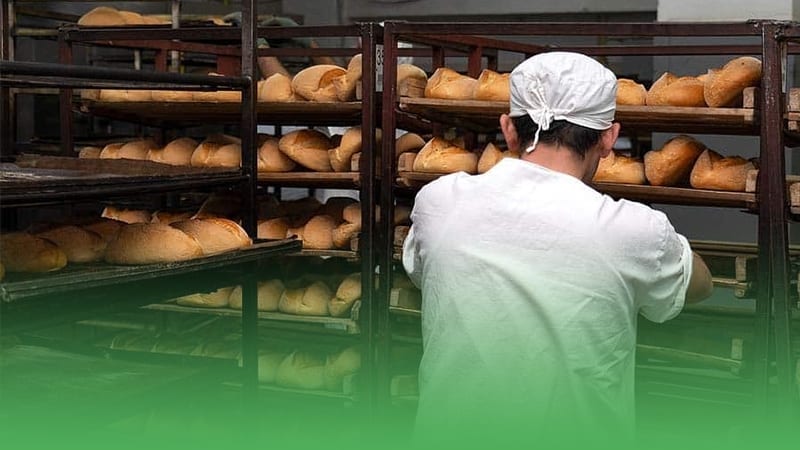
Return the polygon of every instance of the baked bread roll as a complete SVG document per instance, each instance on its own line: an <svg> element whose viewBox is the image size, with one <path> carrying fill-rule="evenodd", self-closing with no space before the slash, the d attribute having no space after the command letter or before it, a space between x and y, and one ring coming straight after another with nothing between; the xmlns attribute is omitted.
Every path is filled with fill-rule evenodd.
<svg viewBox="0 0 800 450"><path fill-rule="evenodd" d="M108 243L105 255L105 261L109 263L130 265L164 263L188 260L203 257L203 250L197 239L170 225L157 223L137 223L123 226L115 239Z"/></svg>
<svg viewBox="0 0 800 450"><path fill-rule="evenodd" d="M334 102L338 100L335 86L333 82L335 78L347 74L346 70L336 65L316 65L306 68L295 75L291 85L294 92L301 97L307 100L318 102Z"/></svg>
<svg viewBox="0 0 800 450"><path fill-rule="evenodd" d="M100 158L100 156L102 149L98 147L91 146L87 146L80 149L78 157L82 159L96 159Z"/></svg>
<svg viewBox="0 0 800 450"><path fill-rule="evenodd" d="M347 206L342 210L342 219L350 223L355 223L362 224L361 215L362 208L360 202L355 203Z"/></svg>
<svg viewBox="0 0 800 450"><path fill-rule="evenodd" d="M331 316L336 317L343 317L347 315L355 302L361 298L361 273L355 273L346 277L339 286L334 297L330 301L328 305L328 309Z"/></svg>
<svg viewBox="0 0 800 450"><path fill-rule="evenodd" d="M618 154L612 150L606 158L601 158L596 172L593 179L594 182L601 182L618 183L642 185L646 183L644 163L637 159Z"/></svg>
<svg viewBox="0 0 800 450"><path fill-rule="evenodd" d="M355 374L361 369L361 360L360 353L355 347L350 347L337 354L329 356L326 360L324 375L325 390L340 392L343 390L343 381L345 377Z"/></svg>
<svg viewBox="0 0 800 450"><path fill-rule="evenodd" d="M737 156L728 157L724 157L712 150L706 149L698 158L692 170L690 177L690 183L692 188L743 192L746 188L747 173L752 170L755 170L755 165L750 161Z"/></svg>
<svg viewBox="0 0 800 450"><path fill-rule="evenodd" d="M138 13L132 11L120 10L119 13L122 17L126 25L142 25L146 23L142 15Z"/></svg>
<svg viewBox="0 0 800 450"><path fill-rule="evenodd" d="M321 172L328 172L332 171L328 150L333 147L329 138L322 133L318 131L310 129L304 129L291 132L285 135L280 139L278 144L280 151L297 163L310 170Z"/></svg>
<svg viewBox="0 0 800 450"><path fill-rule="evenodd" d="M124 141L119 143L111 143L104 146L97 158L108 159L115 159L117 156L120 148L125 145Z"/></svg>
<svg viewBox="0 0 800 450"><path fill-rule="evenodd" d="M93 9L86 13L78 20L77 24L81 26L90 27L108 27L121 26L126 24L125 17L116 9L111 7L101 6Z"/></svg>
<svg viewBox="0 0 800 450"><path fill-rule="evenodd" d="M401 97L408 97L417 98L425 96L425 90L428 82L428 78L426 72L420 68L412 64L399 64L397 67L397 94Z"/></svg>
<svg viewBox="0 0 800 450"><path fill-rule="evenodd" d="M741 105L742 92L745 88L759 85L762 72L762 65L759 59L752 57L739 57L730 61L717 71L710 71L704 86L704 98L709 107L720 107Z"/></svg>
<svg viewBox="0 0 800 450"><path fill-rule="evenodd" d="M519 152L508 150L502 151L492 143L488 143L483 152L478 162L478 167L477 169L478 173L484 173L491 169L495 165L504 158L510 158L519 159L520 155Z"/></svg>
<svg viewBox="0 0 800 450"><path fill-rule="evenodd" d="M249 247L252 245L252 241L244 230L236 222L223 218L208 218L204 219L195 219L172 223L171 226L179 230L196 239L199 243L203 251L203 255L213 255Z"/></svg>
<svg viewBox="0 0 800 450"><path fill-rule="evenodd" d="M169 224L182 221L188 220L192 218L193 214L188 212L157 211L152 214L151 223L162 223Z"/></svg>
<svg viewBox="0 0 800 450"><path fill-rule="evenodd" d="M225 287L210 293L197 293L181 297L175 300L178 305L187 306L211 308L223 308L229 306L229 298L234 288L232 287Z"/></svg>
<svg viewBox="0 0 800 450"><path fill-rule="evenodd" d="M362 79L362 54L359 53L353 56L349 62L346 73L343 75L338 76L332 80L336 94L338 100L343 102L355 100L356 95L356 89L357 83Z"/></svg>
<svg viewBox="0 0 800 450"><path fill-rule="evenodd" d="M258 152L258 172L287 172L291 171L296 167L296 163L279 150L279 140L273 137L268 137L260 146Z"/></svg>
<svg viewBox="0 0 800 450"><path fill-rule="evenodd" d="M332 240L334 248L341 249L350 249L352 238L361 231L361 222L353 223L345 222L335 228L332 232Z"/></svg>
<svg viewBox="0 0 800 450"><path fill-rule="evenodd" d="M27 233L19 233L0 234L0 261L7 272L48 272L58 270L66 266L68 261L66 253L53 242Z"/></svg>
<svg viewBox="0 0 800 450"><path fill-rule="evenodd" d="M649 106L668 106L691 107L701 107L706 106L703 92L704 88L704 83L695 77L677 77L667 71L652 85L646 96L646 104Z"/></svg>
<svg viewBox="0 0 800 450"><path fill-rule="evenodd" d="M258 82L258 96L257 98L259 102L292 102L296 100L294 92L292 88L292 79L286 75L279 73L275 73L266 79Z"/></svg>
<svg viewBox="0 0 800 450"><path fill-rule="evenodd" d="M465 100L472 99L478 84L478 80L458 73L448 68L442 67L437 69L427 83L425 90L425 97L430 98L457 100Z"/></svg>
<svg viewBox="0 0 800 450"><path fill-rule="evenodd" d="M82 263L98 261L102 260L106 248L107 242L99 235L93 232L77 226L69 225L54 228L38 234L39 237L46 239L56 244L66 254L68 263Z"/></svg>
<svg viewBox="0 0 800 450"><path fill-rule="evenodd" d="M82 226L82 228L98 235L107 243L114 239L121 228L126 223L118 220L108 219L104 218Z"/></svg>
<svg viewBox="0 0 800 450"><path fill-rule="evenodd" d="M351 170L351 164L352 156L356 153L362 151L362 136L361 127L352 127L345 132L338 146L329 150L328 153L331 165L334 171L339 172L347 172ZM376 141L376 148L379 148L381 137L381 130L375 129Z"/></svg>
<svg viewBox="0 0 800 450"><path fill-rule="evenodd" d="M171 103L172 102L190 102L194 101L194 96L192 91L164 90L152 90L151 95L152 101L157 102Z"/></svg>
<svg viewBox="0 0 800 450"><path fill-rule="evenodd" d="M134 210L119 208L112 206L104 207L101 217L130 224L133 223L146 223L151 222L152 216L150 212L142 210Z"/></svg>
<svg viewBox="0 0 800 450"><path fill-rule="evenodd" d="M308 353L300 352L293 352L282 361L277 370L275 380L276 384L283 387L299 389L318 390L324 388L324 375L325 361Z"/></svg>
<svg viewBox="0 0 800 450"><path fill-rule="evenodd" d="M268 352L259 352L258 363L258 376L259 382L271 384L276 382L277 374L279 368L281 364L286 358L287 355L283 353L273 352ZM291 374L287 374L287 376L291 376Z"/></svg>
<svg viewBox="0 0 800 450"><path fill-rule="evenodd" d="M199 145L197 141L188 137L182 137L169 142L163 149L150 149L147 155L147 159L154 162L176 166L187 166L191 165L191 158L195 150Z"/></svg>
<svg viewBox="0 0 800 450"><path fill-rule="evenodd" d="M283 292L279 301L278 310L284 313L297 315L318 316L324 316L328 315L328 304L333 294L326 284L320 281L318 281L305 288L293 289L287 289Z"/></svg>
<svg viewBox="0 0 800 450"><path fill-rule="evenodd" d="M416 152L425 146L425 141L422 137L415 133L406 133L398 138L397 139L395 145L395 158L399 157L402 153L411 152Z"/></svg>
<svg viewBox="0 0 800 450"><path fill-rule="evenodd" d="M690 136L680 135L668 140L661 149L648 152L644 155L645 174L649 184L656 186L675 186L687 180L696 160L705 149L705 145Z"/></svg>
<svg viewBox="0 0 800 450"><path fill-rule="evenodd" d="M329 250L334 248L332 233L338 224L333 217L326 215L318 215L309 220L305 225L302 233L303 247L307 249Z"/></svg>
<svg viewBox="0 0 800 450"><path fill-rule="evenodd" d="M510 101L510 80L509 82L510 73L505 73L501 74L488 69L484 69L479 76L477 84L475 88L474 97L475 100L493 101Z"/></svg>
<svg viewBox="0 0 800 450"><path fill-rule="evenodd" d="M257 228L257 238L262 239L273 239L277 240L286 239L289 228L289 224L285 218L277 218L266 220L259 222Z"/></svg>
<svg viewBox="0 0 800 450"><path fill-rule="evenodd" d="M472 174L476 173L477 169L478 158L475 154L457 146L446 140L438 137L434 137L422 148L416 157L413 164L413 170L417 172L446 173L452 173L463 171Z"/></svg>
<svg viewBox="0 0 800 450"><path fill-rule="evenodd" d="M277 311L280 299L285 289L285 287L281 280L276 279L266 281L257 283L257 307L258 311ZM243 294L241 286L237 286L232 292L229 298L229 307L236 309L242 309Z"/></svg>
<svg viewBox="0 0 800 450"><path fill-rule="evenodd" d="M643 106L647 104L647 90L643 85L631 80L622 78L617 80L617 88L616 105Z"/></svg>
<svg viewBox="0 0 800 450"><path fill-rule="evenodd" d="M207 140L198 145L191 156L190 163L192 167L230 167L232 168L241 166L241 143L220 142L215 139L213 140Z"/></svg>
<svg viewBox="0 0 800 450"><path fill-rule="evenodd" d="M330 197L322 207L317 210L317 215L326 215L330 216L338 223L344 220L344 210L359 204L357 200L349 197Z"/></svg>
<svg viewBox="0 0 800 450"><path fill-rule="evenodd" d="M157 149L158 147L152 139L143 139L129 142L117 147L116 145L112 144L108 145L101 151L100 156L101 159L120 159L143 160L147 160L148 152L152 149Z"/></svg>

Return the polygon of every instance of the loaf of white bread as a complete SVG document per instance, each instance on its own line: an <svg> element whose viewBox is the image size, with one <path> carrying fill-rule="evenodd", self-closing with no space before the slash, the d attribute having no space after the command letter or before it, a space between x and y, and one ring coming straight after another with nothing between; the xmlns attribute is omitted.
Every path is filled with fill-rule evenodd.
<svg viewBox="0 0 800 450"><path fill-rule="evenodd" d="M66 253L56 244L46 239L25 232L14 232L0 235L0 261L7 272L49 272L61 269L67 265L68 259Z"/></svg>
<svg viewBox="0 0 800 450"><path fill-rule="evenodd" d="M478 77L473 96L474 100L495 101L500 101L507 102L510 98L510 73L499 73L485 68Z"/></svg>
<svg viewBox="0 0 800 450"><path fill-rule="evenodd" d="M333 294L326 284L321 281L317 281L309 286L303 288L289 289L285 289L280 298L278 306L279 311L287 314L315 316L325 316L329 314L328 308L328 304Z"/></svg>
<svg viewBox="0 0 800 450"><path fill-rule="evenodd" d="M336 293L329 301L328 308L330 315L334 317L344 317L349 313L354 303L361 298L361 273L354 273L345 278L338 287Z"/></svg>
<svg viewBox="0 0 800 450"><path fill-rule="evenodd" d="M198 142L191 138L187 137L181 137L170 142L162 148L151 148L146 157L147 160L159 163L175 166L187 166L191 165L191 159L194 152L198 146Z"/></svg>
<svg viewBox="0 0 800 450"><path fill-rule="evenodd" d="M345 131L338 146L328 150L331 168L337 172L345 172L351 170L351 160L354 154L362 151L362 134L361 127L353 127ZM375 149L380 148L381 138L381 130L376 128L375 133L376 138Z"/></svg>
<svg viewBox="0 0 800 450"><path fill-rule="evenodd" d="M601 158L596 172L593 179L594 182L602 182L632 184L640 185L646 183L644 164L640 160L622 155L612 151L605 158Z"/></svg>
<svg viewBox="0 0 800 450"><path fill-rule="evenodd" d="M617 82L617 90L616 103L617 105L640 106L646 105L647 89L641 84L629 79L621 78Z"/></svg>
<svg viewBox="0 0 800 450"><path fill-rule="evenodd" d="M346 70L340 66L323 64L309 67L296 74L292 80L291 86L294 93L306 100L317 102L334 102L338 100L334 79L347 74Z"/></svg>
<svg viewBox="0 0 800 450"><path fill-rule="evenodd" d="M209 137L198 145L195 149L190 159L190 163L192 167L224 167L235 168L241 166L241 140L232 136L222 135L214 135Z"/></svg>
<svg viewBox="0 0 800 450"><path fill-rule="evenodd" d="M478 162L477 171L479 173L484 173L491 169L495 165L504 158L509 158L520 159L520 152L508 150L503 151L490 142L485 147Z"/></svg>
<svg viewBox="0 0 800 450"><path fill-rule="evenodd" d="M283 136L279 141L278 146L279 150L292 160L304 167L311 170L321 172L328 172L332 171L330 159L328 152L334 146L329 138L324 134L318 131L310 129L304 129L291 132Z"/></svg>
<svg viewBox="0 0 800 450"><path fill-rule="evenodd" d="M280 73L275 73L266 79L258 81L257 88L257 98L259 102L291 102L304 99L295 94L292 85L292 79L287 75Z"/></svg>
<svg viewBox="0 0 800 450"><path fill-rule="evenodd" d="M434 73L428 81L424 93L426 98L430 98L454 100L468 100L473 98L476 89L478 85L478 80L461 74L451 69L444 67L440 67Z"/></svg>
<svg viewBox="0 0 800 450"><path fill-rule="evenodd" d="M696 77L686 76L682 77L678 77L669 72L666 72L654 82L647 94L645 103L649 106L668 106L691 107L701 107L706 106L704 95L704 82Z"/></svg>
<svg viewBox="0 0 800 450"><path fill-rule="evenodd" d="M150 151L159 148L154 140L148 138L122 143L117 143L106 145L98 156L102 159L119 159L146 160Z"/></svg>
<svg viewBox="0 0 800 450"><path fill-rule="evenodd" d="M263 311L270 312L277 311L280 299L285 289L283 282L278 279L270 279L272 280L262 281L257 283L257 307L258 311ZM236 309L242 309L242 286L237 286L230 295L229 300L229 307Z"/></svg>
<svg viewBox="0 0 800 450"><path fill-rule="evenodd" d="M458 146L451 142L439 137L434 137L420 150L415 159L413 165L413 170L417 172L446 173L452 173L462 171L473 174L477 171L478 158L476 154Z"/></svg>
<svg viewBox="0 0 800 450"><path fill-rule="evenodd" d="M645 173L649 184L656 186L675 186L686 182L698 157L706 148L704 144L687 135L679 135L667 141L661 149L649 151L644 156Z"/></svg>
<svg viewBox="0 0 800 450"><path fill-rule="evenodd" d="M690 174L690 183L693 188L730 191L745 191L746 185L747 173L752 170L756 170L755 164L751 161L737 156L725 157L710 149L706 149L698 158Z"/></svg>
<svg viewBox="0 0 800 450"><path fill-rule="evenodd" d="M229 306L229 298L234 287L224 287L210 293L196 293L181 297L176 299L176 303L183 306L201 307L210 308L223 308Z"/></svg>
<svg viewBox="0 0 800 450"><path fill-rule="evenodd" d="M759 59L752 57L738 57L725 64L721 69L709 70L704 86L704 98L709 107L741 106L742 94L745 88L759 85L762 73L762 64Z"/></svg>
<svg viewBox="0 0 800 450"><path fill-rule="evenodd" d="M43 238L56 244L66 255L68 263L82 263L93 262L102 260L108 242L100 235L92 231L73 225L63 225L37 234L38 237Z"/></svg>
<svg viewBox="0 0 800 450"><path fill-rule="evenodd" d="M93 9L83 15L78 21L78 25L86 27L110 27L125 26L148 25L160 25L168 23L153 16L142 15L136 12L120 10L112 7L101 6Z"/></svg>

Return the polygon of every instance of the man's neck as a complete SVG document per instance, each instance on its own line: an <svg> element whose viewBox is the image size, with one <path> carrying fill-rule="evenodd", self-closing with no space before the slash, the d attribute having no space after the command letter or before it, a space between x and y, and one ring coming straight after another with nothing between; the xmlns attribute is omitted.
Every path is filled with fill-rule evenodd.
<svg viewBox="0 0 800 450"><path fill-rule="evenodd" d="M527 153L522 152L521 159L534 163L554 171L560 172L574 177L583 181L587 170L585 161L578 156L575 152L565 147L559 147L539 143L534 151Z"/></svg>

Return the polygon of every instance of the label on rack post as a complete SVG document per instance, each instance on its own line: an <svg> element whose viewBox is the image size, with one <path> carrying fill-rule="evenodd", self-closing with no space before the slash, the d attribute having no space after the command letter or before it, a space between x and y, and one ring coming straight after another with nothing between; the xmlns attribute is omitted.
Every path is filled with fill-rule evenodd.
<svg viewBox="0 0 800 450"><path fill-rule="evenodd" d="M382 92L383 84L384 57L384 46L381 44L377 44L375 51L376 81L375 92Z"/></svg>

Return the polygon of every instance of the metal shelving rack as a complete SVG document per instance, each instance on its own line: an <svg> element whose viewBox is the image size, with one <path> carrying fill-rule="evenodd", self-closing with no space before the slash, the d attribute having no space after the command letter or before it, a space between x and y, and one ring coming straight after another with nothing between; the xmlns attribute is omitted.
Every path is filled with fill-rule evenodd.
<svg viewBox="0 0 800 450"><path fill-rule="evenodd" d="M548 50L578 51L594 56L647 55L730 55L755 54L762 58L764 70L755 110L708 111L700 117L677 108L654 115L634 107L620 107L617 120L645 130L685 132L689 130L725 134L746 134L760 136L761 167L758 176L758 191L754 194L721 193L637 186L598 184L597 188L613 196L649 202L747 208L759 215L757 293L754 326L756 346L752 360L755 367L756 399L761 414L785 421L792 420L797 401L790 324L793 309L790 303L790 263L787 236L787 187L785 181L784 152L787 139L785 116L787 92L782 75L787 66L787 51L796 52L787 44L800 38L797 24L772 21L752 21L743 23L425 23L385 22L384 77L382 122L385 134L393 133L401 116L409 114L476 132L496 130L498 116L507 110L507 104L488 102L447 102L428 99L397 98L395 74L399 40L432 47L434 68L445 66L445 48L468 45L467 75L477 78L486 58L488 68L497 70L496 56L487 58L486 49L511 52L527 57ZM410 173L399 174L392 141L385 139L381 155L385 163L381 170L380 262L382 269L379 321L380 348L388 346L391 339L389 301L394 259L392 215L396 197L407 188L415 189L434 178L427 174ZM754 45L596 45L561 47L557 45L531 45L513 41L514 36L551 37L554 44L558 42L558 36L596 36L620 38L693 37L734 37L759 41ZM770 369L774 361L778 385L773 389L769 387ZM379 395L386 396L389 388L383 387ZM664 113L672 114L672 120L664 120ZM380 366L388 366L385 357Z"/></svg>

